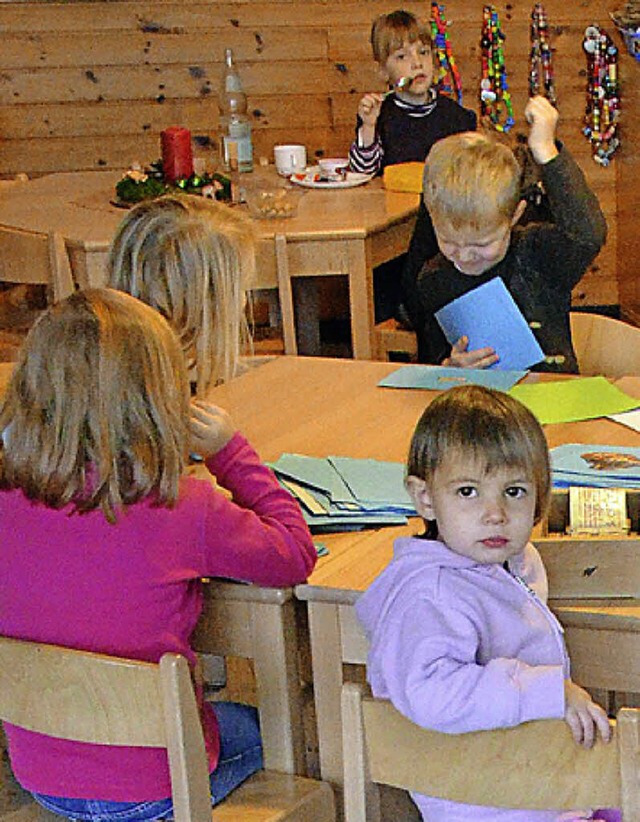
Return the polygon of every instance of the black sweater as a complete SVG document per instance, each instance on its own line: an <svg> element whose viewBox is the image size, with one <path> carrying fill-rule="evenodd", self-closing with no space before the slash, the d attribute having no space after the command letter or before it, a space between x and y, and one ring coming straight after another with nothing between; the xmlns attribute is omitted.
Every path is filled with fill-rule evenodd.
<svg viewBox="0 0 640 822"><path fill-rule="evenodd" d="M477 277L465 275L440 253L424 265L414 286L407 282L410 293L405 294L405 304L418 335L418 356L420 362L439 364L450 354L450 347L434 315L444 305L495 277L501 277L532 329L547 359L532 370L577 373L577 363L571 340L569 317L572 290L580 280L606 240L606 223L596 197L589 188L581 170L567 151L563 147L558 156L541 167L542 177L555 223L534 223L513 229L509 248L504 259L490 270Z"/></svg>

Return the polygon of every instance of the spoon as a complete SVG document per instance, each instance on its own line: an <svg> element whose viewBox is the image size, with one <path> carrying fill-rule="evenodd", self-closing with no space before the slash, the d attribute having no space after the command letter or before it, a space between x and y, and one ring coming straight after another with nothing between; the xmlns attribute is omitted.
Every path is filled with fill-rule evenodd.
<svg viewBox="0 0 640 822"><path fill-rule="evenodd" d="M410 86L413 81L413 77L403 76L398 79L398 80L394 85L394 87L385 93L384 96L385 98L389 96L398 90L402 90Z"/></svg>

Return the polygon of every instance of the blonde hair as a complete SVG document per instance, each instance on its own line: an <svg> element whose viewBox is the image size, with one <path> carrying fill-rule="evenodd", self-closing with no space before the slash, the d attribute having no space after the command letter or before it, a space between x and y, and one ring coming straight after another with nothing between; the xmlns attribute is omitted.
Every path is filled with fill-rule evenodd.
<svg viewBox="0 0 640 822"><path fill-rule="evenodd" d="M413 43L419 41L432 48L431 28L429 23L418 20L413 14L403 10L397 10L391 13L381 15L375 19L372 26L370 38L374 60L380 64L384 64L392 53L401 48L405 42Z"/></svg>
<svg viewBox="0 0 640 822"><path fill-rule="evenodd" d="M250 339L245 313L246 291L251 285L255 270L255 234L251 219L226 205L197 196L171 195L134 206L121 223L111 247L108 266L111 287L124 291L140 299L160 312L171 324L179 337L189 368L195 372L197 395L203 395L209 386L228 380L237 373L240 356Z"/></svg>
<svg viewBox="0 0 640 822"><path fill-rule="evenodd" d="M425 164L423 190L425 203L434 222L446 222L455 230L471 227L475 230L484 230L504 222L511 222L520 200L520 181L521 169L514 154L510 148L479 132L464 132L449 136L435 143L429 153Z"/></svg>
<svg viewBox="0 0 640 822"><path fill-rule="evenodd" d="M171 507L177 501L179 481L188 451L189 389L183 355L177 337L159 313L128 295L107 289L82 290L50 308L29 331L0 410L0 429L5 443L0 448L0 488L21 488L27 497L57 510L69 504L77 514L100 508L109 522L115 522L117 510L151 495L155 504Z"/></svg>
<svg viewBox="0 0 640 822"><path fill-rule="evenodd" d="M530 477L536 489L535 522L539 521L546 511L549 503L551 484L549 453L542 427L532 412L516 399L502 392L475 385L454 387L438 396L425 410L417 425L410 445L406 473L429 482L447 454L453 451L486 464L488 474L502 466L518 467Z"/></svg>

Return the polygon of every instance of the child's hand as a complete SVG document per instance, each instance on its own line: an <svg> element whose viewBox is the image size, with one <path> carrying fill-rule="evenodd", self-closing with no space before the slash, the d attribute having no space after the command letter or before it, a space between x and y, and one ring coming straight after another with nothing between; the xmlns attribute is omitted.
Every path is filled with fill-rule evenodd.
<svg viewBox="0 0 640 822"><path fill-rule="evenodd" d="M362 122L360 129L360 139L363 147L367 147L373 143L375 139L375 127L381 108L384 97L381 93L368 93L360 101L358 108L358 115Z"/></svg>
<svg viewBox="0 0 640 822"><path fill-rule="evenodd" d="M364 125L374 127L379 116L384 96L379 93L368 93L361 98L358 108L358 114Z"/></svg>
<svg viewBox="0 0 640 822"><path fill-rule="evenodd" d="M541 96L530 97L525 110L525 117L530 126L530 130L528 138L528 143L536 163L542 165L548 162L559 154L555 144L555 137L558 118L558 112L547 99Z"/></svg>
<svg viewBox="0 0 640 822"><path fill-rule="evenodd" d="M467 368L486 368L498 362L499 358L492 347L485 347L472 351L468 351L468 337L463 336L453 345L450 356L443 361L442 365L446 367Z"/></svg>
<svg viewBox="0 0 640 822"><path fill-rule="evenodd" d="M200 455L205 459L221 450L232 438L234 431L234 426L227 412L221 408L210 403L194 399L191 404L190 426L191 432L191 451Z"/></svg>
<svg viewBox="0 0 640 822"><path fill-rule="evenodd" d="M564 684L565 694L565 720L570 727L575 741L587 749L593 747L598 731L604 742L609 742L612 734L609 720L605 712L600 706L593 702L589 694L583 689L570 680L565 680Z"/></svg>

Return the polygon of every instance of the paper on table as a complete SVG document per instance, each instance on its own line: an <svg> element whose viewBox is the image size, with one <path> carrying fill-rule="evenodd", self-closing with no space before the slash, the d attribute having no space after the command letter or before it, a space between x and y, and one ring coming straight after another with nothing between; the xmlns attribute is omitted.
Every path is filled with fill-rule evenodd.
<svg viewBox="0 0 640 822"><path fill-rule="evenodd" d="M514 385L528 373L523 370L515 371L480 369L470 369L436 366L407 365L394 371L378 383L379 387L400 388L411 388L431 390L446 390L458 385L480 385L498 390L506 391Z"/></svg>
<svg viewBox="0 0 640 822"><path fill-rule="evenodd" d="M356 499L361 502L368 503L385 503L389 506L395 504L412 507L411 499L404 485L404 479L405 469L402 463L381 461L373 459L354 459L346 457L336 457L332 456L328 459L340 474Z"/></svg>
<svg viewBox="0 0 640 822"><path fill-rule="evenodd" d="M469 338L468 351L486 347L492 347L500 359L492 368L498 370L518 370L525 369L544 360L544 354L521 312L501 279L497 277L468 292L442 308L434 314L451 346L463 336Z"/></svg>
<svg viewBox="0 0 640 822"><path fill-rule="evenodd" d="M294 480L325 491L332 501L349 501L353 499L351 493L341 477L330 463L325 458L317 458L304 455L285 453L274 463L268 464L276 473L284 475Z"/></svg>
<svg viewBox="0 0 640 822"><path fill-rule="evenodd" d="M602 376L576 379L516 385L507 392L528 406L542 424L569 422L606 416L637 408L640 404L640 400L629 396L610 383Z"/></svg>
<svg viewBox="0 0 640 822"><path fill-rule="evenodd" d="M610 419L640 432L640 409L636 410L633 410L618 414L613 414L609 415Z"/></svg>
<svg viewBox="0 0 640 822"><path fill-rule="evenodd" d="M605 444L591 444L567 443L550 450L551 462L554 484L632 488L640 486L640 448L628 447Z"/></svg>
<svg viewBox="0 0 640 822"><path fill-rule="evenodd" d="M372 460L359 460L351 458L317 458L292 454L283 454L271 467L275 472L282 486L288 489L300 502L303 515L312 532L331 530L344 530L404 524L409 516L415 515L415 509L404 487L404 469L403 464Z"/></svg>
<svg viewBox="0 0 640 822"><path fill-rule="evenodd" d="M328 509L323 503L319 502L313 494L302 485L293 481L285 479L281 476L280 483L292 493L305 507L309 512L315 515L324 515L328 514Z"/></svg>

